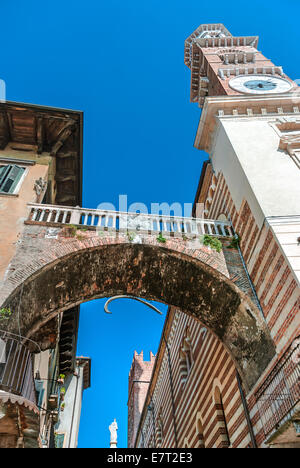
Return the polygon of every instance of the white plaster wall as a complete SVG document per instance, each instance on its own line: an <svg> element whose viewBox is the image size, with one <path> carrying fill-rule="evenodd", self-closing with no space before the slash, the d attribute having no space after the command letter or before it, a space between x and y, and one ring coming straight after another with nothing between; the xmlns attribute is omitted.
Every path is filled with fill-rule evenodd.
<svg viewBox="0 0 300 468"><path fill-rule="evenodd" d="M66 433L65 437L64 448L77 448L79 428L81 412L83 389L83 368L81 367L75 369L78 377L73 375L67 378L64 385L66 392L64 400L65 406L64 411L59 413L59 422L55 429L59 433Z"/></svg>
<svg viewBox="0 0 300 468"><path fill-rule="evenodd" d="M212 166L217 176L222 171L236 208L239 212L243 199L247 200L254 217L259 227L261 227L264 221L265 216L259 204L255 193L250 183L248 176L243 167L243 162L232 143L230 138L227 133L227 122L220 121L215 137L215 142L211 158ZM235 125L234 128L229 127L230 133L241 132L240 128ZM245 148L247 145L247 139L243 136Z"/></svg>
<svg viewBox="0 0 300 468"><path fill-rule="evenodd" d="M212 157L213 166L216 172L222 171L228 184L235 203L238 210L243 197L247 199L251 209L259 225L265 217L274 216L288 216L300 214L300 171L287 153L278 149L279 145L279 136L270 124L269 119L257 118L250 118L220 119L220 125L216 137L216 143Z"/></svg>
<svg viewBox="0 0 300 468"><path fill-rule="evenodd" d="M293 217L283 218L282 217L276 218L269 218L267 221L271 228L280 246L282 252L286 258L290 266L293 271L294 275L299 286L300 286L300 243L297 241L300 236L300 216L291 216Z"/></svg>
<svg viewBox="0 0 300 468"><path fill-rule="evenodd" d="M300 235L300 171L287 152L279 150L279 136L271 125L269 119L253 118L220 118L211 157L212 164L216 174L222 172L226 181L237 210L239 211L242 201L246 199L248 203L259 228L266 222L271 226L274 235L299 285L300 278L300 245L297 240Z"/></svg>

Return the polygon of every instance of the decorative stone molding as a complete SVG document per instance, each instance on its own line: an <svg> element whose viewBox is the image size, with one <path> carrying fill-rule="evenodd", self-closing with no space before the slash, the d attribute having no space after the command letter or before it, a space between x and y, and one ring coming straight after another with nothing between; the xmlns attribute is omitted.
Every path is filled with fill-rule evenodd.
<svg viewBox="0 0 300 468"><path fill-rule="evenodd" d="M283 116L276 119L275 122L270 122L271 127L273 128L280 138L279 145L278 149L287 152L298 168L300 169L300 118L292 116ZM298 106L296 109L299 111Z"/></svg>
<svg viewBox="0 0 300 468"><path fill-rule="evenodd" d="M284 75L282 67L274 67L276 66L268 67L260 67L253 66L249 67L244 67L240 68L238 67L234 67L228 68L222 67L218 69L218 74L223 80L227 77L228 78L233 75L235 76L242 75L251 75L255 74L256 75L260 74L265 75L267 74L274 75L276 74L282 76ZM246 56L243 62L242 62L237 58L235 62L236 64L240 63L246 63ZM228 57L226 62L226 55L224 64L233 63L229 61Z"/></svg>
<svg viewBox="0 0 300 468"><path fill-rule="evenodd" d="M211 153L212 149L211 146L215 138L215 131L218 127L219 119L238 119L240 120L258 118L267 120L274 124L277 119L289 118L298 120L300 117L300 92L290 92L285 94L262 96L254 95L211 97L206 97L197 132L194 145L197 148ZM284 114L281 113L284 109Z"/></svg>
<svg viewBox="0 0 300 468"><path fill-rule="evenodd" d="M255 52L248 52L244 50L234 49L224 49L219 51L218 50L218 55L225 65L232 64L236 64L241 63L245 64L250 63L254 63L255 61Z"/></svg>

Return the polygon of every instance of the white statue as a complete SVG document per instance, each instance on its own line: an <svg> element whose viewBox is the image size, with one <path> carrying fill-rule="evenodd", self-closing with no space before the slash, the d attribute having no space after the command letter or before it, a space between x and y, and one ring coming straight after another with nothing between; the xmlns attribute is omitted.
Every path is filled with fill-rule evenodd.
<svg viewBox="0 0 300 468"><path fill-rule="evenodd" d="M110 435L110 447L116 447L117 445L117 434L118 426L115 418L114 420L109 427Z"/></svg>

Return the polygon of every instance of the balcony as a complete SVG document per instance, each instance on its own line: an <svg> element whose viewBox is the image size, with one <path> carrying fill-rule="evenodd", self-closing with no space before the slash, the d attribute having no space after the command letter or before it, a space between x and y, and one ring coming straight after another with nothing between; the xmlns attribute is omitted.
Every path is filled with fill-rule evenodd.
<svg viewBox="0 0 300 468"><path fill-rule="evenodd" d="M277 363L255 395L265 436L272 439L276 436L276 432L280 429L282 434L286 422L288 427L290 422L296 417L296 414L299 410L298 405L300 401L300 341L298 338L290 347ZM296 437L299 435L297 432Z"/></svg>
<svg viewBox="0 0 300 468"><path fill-rule="evenodd" d="M31 351L26 343L26 339L17 336L0 330L0 392L1 400L23 403L26 406L32 406L36 407L36 398L33 374L33 356Z"/></svg>
<svg viewBox="0 0 300 468"><path fill-rule="evenodd" d="M0 448L39 448L39 410L37 406L33 372L33 357L32 346L37 346L33 342L13 334L0 330Z"/></svg>
<svg viewBox="0 0 300 468"><path fill-rule="evenodd" d="M68 207L51 205L42 205L30 203L28 206L30 211L27 223L41 223L56 226L60 224L81 226L86 228L103 230L104 231L137 231L155 235L161 233L166 236L183 237L187 237L206 234L219 237L233 237L234 233L230 222L198 218L170 216L129 212L122 212L103 210Z"/></svg>

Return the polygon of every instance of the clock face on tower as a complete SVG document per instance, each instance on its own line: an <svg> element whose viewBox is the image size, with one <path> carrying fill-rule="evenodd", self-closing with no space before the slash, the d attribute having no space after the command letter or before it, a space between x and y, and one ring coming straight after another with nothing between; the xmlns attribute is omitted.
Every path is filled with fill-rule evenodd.
<svg viewBox="0 0 300 468"><path fill-rule="evenodd" d="M270 75L241 75L243 76L238 76L230 80L229 84L232 89L241 93L252 94L269 94L284 93L289 91L292 87L290 82L282 78L277 77Z"/></svg>

